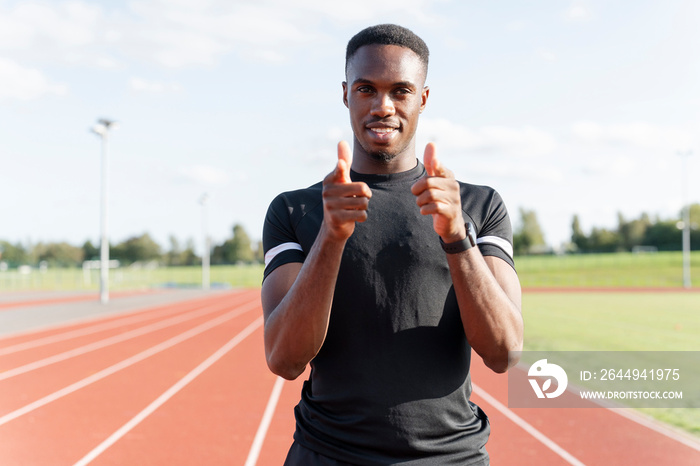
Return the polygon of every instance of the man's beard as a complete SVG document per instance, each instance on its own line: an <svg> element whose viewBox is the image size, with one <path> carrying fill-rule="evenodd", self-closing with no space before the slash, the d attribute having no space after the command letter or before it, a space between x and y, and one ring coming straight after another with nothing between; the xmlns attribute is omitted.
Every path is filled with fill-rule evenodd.
<svg viewBox="0 0 700 466"><path fill-rule="evenodd" d="M390 162L399 154L394 152L380 151L373 151L368 153L368 155L379 162L388 163Z"/></svg>

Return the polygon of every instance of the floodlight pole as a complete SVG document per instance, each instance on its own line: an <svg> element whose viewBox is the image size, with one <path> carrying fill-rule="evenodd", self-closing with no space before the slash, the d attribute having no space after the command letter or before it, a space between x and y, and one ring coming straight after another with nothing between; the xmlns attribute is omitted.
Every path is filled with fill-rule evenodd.
<svg viewBox="0 0 700 466"><path fill-rule="evenodd" d="M116 122L111 120L101 119L98 122L91 130L100 137L102 142L101 147L101 233L100 256L100 299L101 303L105 304L109 302L109 251L108 228L108 150L109 132L110 128L116 128Z"/></svg>
<svg viewBox="0 0 700 466"><path fill-rule="evenodd" d="M207 202L209 197L207 193L204 193L199 200L202 207L202 228L204 244L202 258L202 288L206 290L210 289L210 241L207 226Z"/></svg>
<svg viewBox="0 0 700 466"><path fill-rule="evenodd" d="M683 219L682 243L683 259L683 286L687 289L691 288L690 261L690 207L688 199L688 188L687 161L690 155L692 155L692 151L679 151L678 154L682 159L682 185Z"/></svg>

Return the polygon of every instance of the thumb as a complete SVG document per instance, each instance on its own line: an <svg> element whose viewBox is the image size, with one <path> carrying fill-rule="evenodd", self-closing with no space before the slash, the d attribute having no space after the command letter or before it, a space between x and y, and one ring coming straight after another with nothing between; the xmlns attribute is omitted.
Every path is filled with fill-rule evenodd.
<svg viewBox="0 0 700 466"><path fill-rule="evenodd" d="M428 176L441 176L444 174L444 170L436 154L436 149L435 144L431 142L427 144L424 153L424 165Z"/></svg>
<svg viewBox="0 0 700 466"><path fill-rule="evenodd" d="M338 161L335 172L335 176L336 180L342 183L351 183L350 170L352 163L352 153L349 144L345 141L338 142Z"/></svg>

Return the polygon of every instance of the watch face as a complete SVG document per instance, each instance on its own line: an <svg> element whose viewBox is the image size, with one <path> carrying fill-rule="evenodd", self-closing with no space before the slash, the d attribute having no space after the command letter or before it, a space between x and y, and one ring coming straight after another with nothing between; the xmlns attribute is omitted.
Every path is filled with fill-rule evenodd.
<svg viewBox="0 0 700 466"><path fill-rule="evenodd" d="M471 222L467 222L466 227L467 233L467 237L472 246L476 246L477 242L477 240L473 225Z"/></svg>

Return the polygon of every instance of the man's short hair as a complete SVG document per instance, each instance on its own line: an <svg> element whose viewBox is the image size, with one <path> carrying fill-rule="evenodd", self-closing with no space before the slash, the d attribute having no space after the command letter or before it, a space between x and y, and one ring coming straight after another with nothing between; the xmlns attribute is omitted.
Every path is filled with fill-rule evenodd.
<svg viewBox="0 0 700 466"><path fill-rule="evenodd" d="M360 47L367 45L396 45L408 48L417 54L424 66L425 71L427 75L429 56L429 49L423 40L410 30L404 27L392 24L382 24L373 26L364 29L351 38L347 45L346 52L346 56L345 69L347 74L348 63Z"/></svg>

